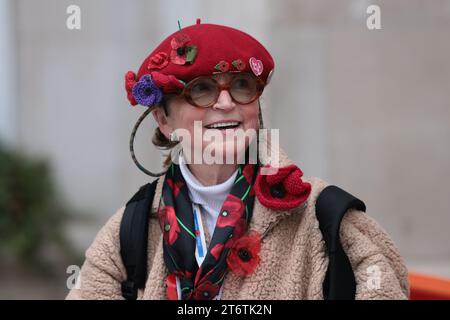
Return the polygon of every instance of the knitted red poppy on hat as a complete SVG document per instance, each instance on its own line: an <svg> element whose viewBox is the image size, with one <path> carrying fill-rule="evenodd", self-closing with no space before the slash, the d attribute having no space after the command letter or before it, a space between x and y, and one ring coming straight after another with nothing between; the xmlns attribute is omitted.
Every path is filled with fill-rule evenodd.
<svg viewBox="0 0 450 320"><path fill-rule="evenodd" d="M147 67L149 68L147 69L161 69L165 68L168 64L169 62L167 53L164 52L160 52L151 57Z"/></svg>
<svg viewBox="0 0 450 320"><path fill-rule="evenodd" d="M296 165L290 165L289 166L278 168L276 173L271 175L266 175L258 174L254 186L256 195L261 204L268 208L276 210L286 210L298 207L306 201L311 191L311 185L307 182L303 182L301 178L303 173ZM270 168L270 166L266 164L265 168Z"/></svg>
<svg viewBox="0 0 450 320"><path fill-rule="evenodd" d="M125 79L128 98L132 106L137 102L132 95L132 85L137 82L145 75L152 75L152 81L161 89L164 94L183 90L184 84L197 77L211 75L223 72L246 72L251 73L266 83L268 76L274 68L274 61L270 54L263 45L254 38L246 33L230 27L212 24L201 24L198 18L197 24L183 28L170 35L157 46L144 61L136 75L130 71Z"/></svg>
<svg viewBox="0 0 450 320"><path fill-rule="evenodd" d="M127 97L131 105L133 106L137 105L137 103L133 95L132 94L132 89L136 83L136 76L134 72L130 71L128 71L125 75L125 88L127 93Z"/></svg>
<svg viewBox="0 0 450 320"><path fill-rule="evenodd" d="M160 72L151 72L151 75L154 82L164 93L173 93L178 92L184 88L184 84L172 75L166 75Z"/></svg>

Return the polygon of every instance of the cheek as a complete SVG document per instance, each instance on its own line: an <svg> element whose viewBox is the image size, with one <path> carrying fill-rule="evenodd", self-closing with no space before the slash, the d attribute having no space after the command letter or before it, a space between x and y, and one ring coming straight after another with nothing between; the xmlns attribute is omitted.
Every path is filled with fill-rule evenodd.
<svg viewBox="0 0 450 320"><path fill-rule="evenodd" d="M244 125L245 129L258 129L259 124L258 123L258 118L259 111L258 104L253 105L253 104L250 106L243 106L242 109L242 114L244 121Z"/></svg>
<svg viewBox="0 0 450 320"><path fill-rule="evenodd" d="M204 110L197 108L189 106L182 106L178 111L175 118L173 122L175 128L181 128L186 129L190 131L193 131L194 125L194 121L202 121L202 120L204 116Z"/></svg>
<svg viewBox="0 0 450 320"><path fill-rule="evenodd" d="M202 137L203 133L202 122L200 124L200 129L195 130L195 121L203 121L205 114L205 110L191 106L184 105L179 107L181 108L174 114L173 123L173 129L184 129L177 132L181 134L181 140L185 142L183 142L183 148L192 149L195 144L194 139L198 136Z"/></svg>

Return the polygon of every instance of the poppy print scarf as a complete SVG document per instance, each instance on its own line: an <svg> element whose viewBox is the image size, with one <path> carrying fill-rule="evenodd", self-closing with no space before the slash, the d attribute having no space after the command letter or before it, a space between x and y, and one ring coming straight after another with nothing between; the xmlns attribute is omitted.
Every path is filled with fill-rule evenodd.
<svg viewBox="0 0 450 320"><path fill-rule="evenodd" d="M164 261L169 273L169 277L178 276L181 292L181 299L186 300L209 300L215 298L218 294L228 268L226 260L228 253L236 241L247 232L249 222L251 221L255 195L253 187L256 176L258 165L247 164L239 165L238 172L230 192L223 204L219 214L211 241L203 261L199 267L195 256L196 246L198 240L197 221L195 217L187 186L178 165L172 163L167 172L163 186L158 212L159 221L163 235L163 249Z"/></svg>

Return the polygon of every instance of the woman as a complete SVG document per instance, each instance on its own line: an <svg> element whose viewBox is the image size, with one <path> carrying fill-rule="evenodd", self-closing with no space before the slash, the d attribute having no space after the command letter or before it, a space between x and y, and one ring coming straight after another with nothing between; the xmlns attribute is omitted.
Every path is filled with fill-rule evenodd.
<svg viewBox="0 0 450 320"><path fill-rule="evenodd" d="M154 145L172 150L165 164L166 170L157 181L153 200L149 212L147 272L144 287L137 292L137 299L323 299L329 258L327 248L316 215L316 200L329 183L317 178L302 178L303 172L292 163L278 146L259 131L263 126L259 99L273 72L274 63L270 54L257 40L238 30L223 26L201 23L197 19L197 24L180 30L166 38L144 61L137 75L132 72L126 74L125 85L130 103L148 106L147 110L137 123L132 138L144 117L151 112L158 125L153 140ZM340 242L349 261L356 281L355 299L408 299L407 271L394 245L382 228L358 208L348 209L338 230ZM80 288L69 291L68 299L122 299L121 285L128 277L121 255L120 225L126 207L122 207L104 226L87 252L81 275ZM133 158L140 169L155 176L139 164L132 151Z"/></svg>

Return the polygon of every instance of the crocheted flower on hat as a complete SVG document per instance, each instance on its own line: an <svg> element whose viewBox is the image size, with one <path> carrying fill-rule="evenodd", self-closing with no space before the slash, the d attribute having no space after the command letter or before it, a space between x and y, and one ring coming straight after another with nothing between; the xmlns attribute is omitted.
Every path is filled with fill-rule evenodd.
<svg viewBox="0 0 450 320"><path fill-rule="evenodd" d="M162 91L155 84L152 79L150 75L145 75L132 87L132 93L135 101L141 105L150 107L161 102L163 95Z"/></svg>
<svg viewBox="0 0 450 320"><path fill-rule="evenodd" d="M256 231L252 231L247 235L241 237L235 241L228 254L227 259L227 264L231 271L240 276L246 276L250 274L255 270L258 265L260 261L259 255L261 248L261 237Z"/></svg>
<svg viewBox="0 0 450 320"><path fill-rule="evenodd" d="M261 204L268 208L276 210L286 210L296 208L305 202L309 196L311 191L311 185L307 182L303 182L301 178L303 173L296 165L290 165L278 169L277 173L272 175L264 175L258 174L254 186L256 195ZM267 165L264 167L268 168L271 166Z"/></svg>
<svg viewBox="0 0 450 320"><path fill-rule="evenodd" d="M162 69L167 66L169 62L168 58L168 54L164 52L160 52L156 54L148 59L150 60L147 67L149 69Z"/></svg>
<svg viewBox="0 0 450 320"><path fill-rule="evenodd" d="M179 92L184 88L185 84L183 81L179 80L175 77L172 75L166 75L162 73L158 72L151 72L151 76L153 80L154 83L165 93L175 93Z"/></svg>
<svg viewBox="0 0 450 320"><path fill-rule="evenodd" d="M138 104L135 99L132 93L132 90L134 86L136 83L136 75L134 72L130 71L128 71L125 75L125 88L127 93L127 97L131 105L134 106Z"/></svg>

